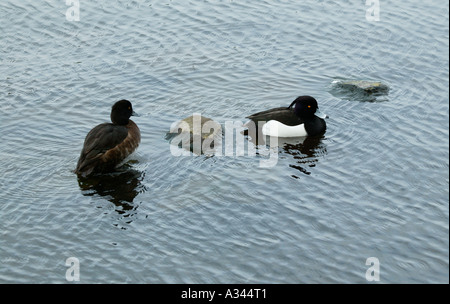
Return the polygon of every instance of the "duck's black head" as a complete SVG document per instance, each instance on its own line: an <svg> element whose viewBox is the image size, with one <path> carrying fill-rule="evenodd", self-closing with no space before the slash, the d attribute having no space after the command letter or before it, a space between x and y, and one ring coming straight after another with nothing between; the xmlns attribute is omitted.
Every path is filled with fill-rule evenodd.
<svg viewBox="0 0 450 304"><path fill-rule="evenodd" d="M289 107L289 108L293 108L294 111L297 116L303 118L308 118L313 117L316 112L318 109L318 105L317 100L310 96L299 96L293 101Z"/></svg>
<svg viewBox="0 0 450 304"><path fill-rule="evenodd" d="M124 125L128 124L130 116L134 116L137 114L133 111L132 107L132 104L127 100L121 100L117 102L112 106L111 115L111 121L115 124L120 125Z"/></svg>

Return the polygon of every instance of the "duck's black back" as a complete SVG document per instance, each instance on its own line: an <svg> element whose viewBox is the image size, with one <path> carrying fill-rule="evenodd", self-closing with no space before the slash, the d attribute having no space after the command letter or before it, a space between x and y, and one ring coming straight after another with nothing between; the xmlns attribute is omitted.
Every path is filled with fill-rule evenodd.
<svg viewBox="0 0 450 304"><path fill-rule="evenodd" d="M292 108L283 107L275 108L253 114L247 117L248 118L256 122L261 121L268 122L266 121L274 120L278 121L286 125L290 126L294 126L303 123L303 120L296 115Z"/></svg>

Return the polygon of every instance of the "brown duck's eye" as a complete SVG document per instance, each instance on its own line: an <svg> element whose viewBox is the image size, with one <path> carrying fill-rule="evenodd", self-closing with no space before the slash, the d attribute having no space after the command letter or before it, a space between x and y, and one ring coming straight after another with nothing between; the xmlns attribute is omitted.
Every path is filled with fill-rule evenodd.
<svg viewBox="0 0 450 304"><path fill-rule="evenodd" d="M131 107L128 107L128 110L131 110Z"/></svg>

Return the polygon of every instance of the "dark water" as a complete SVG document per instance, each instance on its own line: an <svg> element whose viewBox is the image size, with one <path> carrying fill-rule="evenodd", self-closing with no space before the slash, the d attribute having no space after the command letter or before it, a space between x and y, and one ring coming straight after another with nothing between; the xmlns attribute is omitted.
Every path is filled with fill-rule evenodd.
<svg viewBox="0 0 450 304"><path fill-rule="evenodd" d="M65 283L68 257L79 258L81 283L366 283L366 258L377 257L380 268L380 283L449 283L449 7L446 1L380 1L379 21L368 21L366 1L258 1L251 4L243 1L80 1L80 21L67 21L65 1L1 1L0 5L0 168L0 282L37 283ZM320 110L329 115L327 132L322 138L284 140L276 150L277 165L263 169L259 163L268 155L220 156L174 156L165 137L172 123L198 112L220 123L245 121L245 116L261 110L289 104L298 95L313 95L319 102ZM133 120L141 127L142 143L124 168L109 177L79 181L73 173L85 136L92 127L109 119L110 106L122 97L130 100L141 116ZM343 79L379 80L390 86L389 93L370 100L361 95L336 91L333 81Z"/></svg>

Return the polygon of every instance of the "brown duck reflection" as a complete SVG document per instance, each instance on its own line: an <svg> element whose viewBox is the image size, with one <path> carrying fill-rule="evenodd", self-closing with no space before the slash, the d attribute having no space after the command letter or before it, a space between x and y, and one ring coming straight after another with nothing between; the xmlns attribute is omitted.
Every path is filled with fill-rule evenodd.
<svg viewBox="0 0 450 304"><path fill-rule="evenodd" d="M85 178L78 178L78 183L83 195L88 196L95 196L97 195L105 198L114 204L116 213L127 223L132 223L132 218L137 212L138 205L133 202L137 195L146 191L146 187L142 183L145 173L132 169L126 165L116 171L115 173L96 175Z"/></svg>

